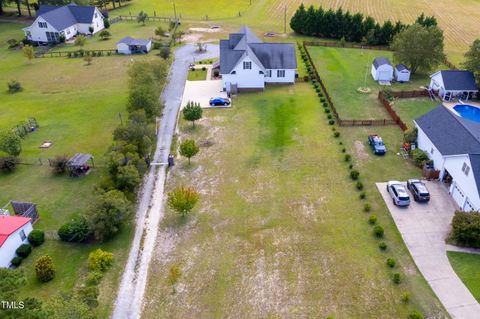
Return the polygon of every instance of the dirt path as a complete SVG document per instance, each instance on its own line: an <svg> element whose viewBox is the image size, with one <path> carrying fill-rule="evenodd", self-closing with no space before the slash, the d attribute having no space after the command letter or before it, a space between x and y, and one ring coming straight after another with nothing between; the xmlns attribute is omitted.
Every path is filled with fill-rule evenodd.
<svg viewBox="0 0 480 319"><path fill-rule="evenodd" d="M161 165L152 166L145 180L136 215L136 224L135 233L128 259L123 275L111 318L139 318L141 314L149 266L157 235L159 223L163 216L163 196L166 173L166 167L161 163L166 163L169 152L174 131L178 112L188 71L188 65L194 60L200 60L219 57L219 49L217 45L208 44L206 52L199 54L195 53L195 46L187 44L175 50L175 59L170 70L169 81L161 97L165 104L157 141L157 145L153 162Z"/></svg>

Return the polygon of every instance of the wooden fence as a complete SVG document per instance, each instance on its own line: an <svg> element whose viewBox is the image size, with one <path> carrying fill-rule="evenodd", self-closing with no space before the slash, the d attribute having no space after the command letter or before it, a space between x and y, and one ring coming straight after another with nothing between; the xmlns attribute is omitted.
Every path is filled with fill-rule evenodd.
<svg viewBox="0 0 480 319"><path fill-rule="evenodd" d="M392 107L386 97L384 93L380 91L378 94L378 98L380 102L384 107L390 115L395 124L398 124L403 131L407 131L407 126L398 115L394 109Z"/></svg>
<svg viewBox="0 0 480 319"><path fill-rule="evenodd" d="M358 44L349 42L347 43L336 42L330 41L304 41L304 46L320 46L331 47L350 48L374 50L393 51L387 46L375 46Z"/></svg>
<svg viewBox="0 0 480 319"><path fill-rule="evenodd" d="M152 16L148 15L147 21L169 22L173 22L178 21L178 19L167 17L162 17L154 15ZM123 21L136 21L138 16L134 15L128 15L124 16L120 15L113 18L117 20L114 22Z"/></svg>
<svg viewBox="0 0 480 319"><path fill-rule="evenodd" d="M103 49L101 50L87 50L65 51L51 51L39 54L37 57L39 58L52 57L75 57L96 56L102 56L118 54L116 49ZM74 55L77 54L77 56Z"/></svg>
<svg viewBox="0 0 480 319"><path fill-rule="evenodd" d="M396 98L405 98L424 97L429 97L429 94L427 90L413 90L411 91L391 91L389 94Z"/></svg>

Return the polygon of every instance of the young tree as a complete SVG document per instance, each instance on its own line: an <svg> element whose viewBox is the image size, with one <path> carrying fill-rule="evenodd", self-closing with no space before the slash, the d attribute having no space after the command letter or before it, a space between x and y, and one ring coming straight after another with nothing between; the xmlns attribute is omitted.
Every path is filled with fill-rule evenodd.
<svg viewBox="0 0 480 319"><path fill-rule="evenodd" d="M21 138L16 133L9 131L3 131L1 132L0 133L0 151L2 151L12 156L19 156L22 150L21 142Z"/></svg>
<svg viewBox="0 0 480 319"><path fill-rule="evenodd" d="M189 187L188 188L184 187L176 187L173 191L168 193L168 200L167 200L169 207L178 213L183 217L184 217L190 213L198 201L199 199L199 195L193 188Z"/></svg>
<svg viewBox="0 0 480 319"><path fill-rule="evenodd" d="M160 26L159 26L155 29L154 34L159 37L166 35L165 34L165 30Z"/></svg>
<svg viewBox="0 0 480 319"><path fill-rule="evenodd" d="M462 63L462 67L474 73L476 80L478 86L480 86L480 39L476 39L472 44L469 49L465 54L465 60L463 64Z"/></svg>
<svg viewBox="0 0 480 319"><path fill-rule="evenodd" d="M94 59L90 56L86 56L85 55L84 60L87 64L87 65L91 65L91 64L93 60Z"/></svg>
<svg viewBox="0 0 480 319"><path fill-rule="evenodd" d="M55 277L55 272L56 274L55 267L53 261L53 260L50 256L46 255L39 257L35 263L35 269L36 275L39 280L43 282L47 282L51 280Z"/></svg>
<svg viewBox="0 0 480 319"><path fill-rule="evenodd" d="M402 63L408 66L413 74L418 71L429 72L445 59L444 48L444 39L442 30L435 26L425 27L418 24L415 24L410 26L395 36L391 46L394 51L394 60L398 63Z"/></svg>
<svg viewBox="0 0 480 319"><path fill-rule="evenodd" d="M86 37L83 35L78 35L75 40L74 44L82 48L86 43Z"/></svg>
<svg viewBox="0 0 480 319"><path fill-rule="evenodd" d="M162 57L164 59L168 59L170 55L170 48L168 47L165 47L161 48L159 53L160 57Z"/></svg>
<svg viewBox="0 0 480 319"><path fill-rule="evenodd" d="M186 140L180 144L180 154L183 156L188 158L188 162L190 166L190 161L191 157L195 156L199 151L199 147L196 145L194 140Z"/></svg>
<svg viewBox="0 0 480 319"><path fill-rule="evenodd" d="M22 50L24 56L30 61L35 57L35 55L33 47L30 45L25 45Z"/></svg>
<svg viewBox="0 0 480 319"><path fill-rule="evenodd" d="M16 300L16 297L21 287L25 284L26 280L22 271L18 270L14 270L6 268L0 268L0 300Z"/></svg>
<svg viewBox="0 0 480 319"><path fill-rule="evenodd" d="M148 15L149 14L145 13L143 10L139 12L137 18L137 22L139 23L143 23L141 24L145 25L147 20L148 20Z"/></svg>
<svg viewBox="0 0 480 319"><path fill-rule="evenodd" d="M192 122L192 126L195 127L195 121L196 121L202 118L202 115L203 111L199 103L191 102L189 101L182 111L184 119Z"/></svg>
<svg viewBox="0 0 480 319"><path fill-rule="evenodd" d="M111 37L111 33L110 32L106 30L102 30L99 34L100 38L103 40L107 40Z"/></svg>
<svg viewBox="0 0 480 319"><path fill-rule="evenodd" d="M96 239L102 241L111 238L119 232L124 223L128 221L132 213L132 207L130 203L122 192L118 190L111 190L97 197L92 204L87 213L86 217L89 224L89 227L93 232Z"/></svg>
<svg viewBox="0 0 480 319"><path fill-rule="evenodd" d="M62 294L57 296L51 297L46 303L45 308L48 315L47 318L52 319L77 318L88 319L92 319L96 318L94 314L87 304L82 301L77 297L73 297L69 295Z"/></svg>
<svg viewBox="0 0 480 319"><path fill-rule="evenodd" d="M305 28L306 12L304 4L302 3L296 11L290 21L290 26L292 30L299 34L305 34Z"/></svg>
<svg viewBox="0 0 480 319"><path fill-rule="evenodd" d="M181 276L181 271L178 265L174 265L170 268L169 275L169 281L172 286L172 293L175 294L176 292L175 286Z"/></svg>

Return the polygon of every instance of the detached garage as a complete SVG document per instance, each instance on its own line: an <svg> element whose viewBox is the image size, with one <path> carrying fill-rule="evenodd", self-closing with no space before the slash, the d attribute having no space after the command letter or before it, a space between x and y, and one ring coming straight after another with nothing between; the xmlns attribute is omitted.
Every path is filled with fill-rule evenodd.
<svg viewBox="0 0 480 319"><path fill-rule="evenodd" d="M394 71L395 79L398 82L408 82L410 79L410 75L411 73L409 69L403 64L397 64Z"/></svg>
<svg viewBox="0 0 480 319"><path fill-rule="evenodd" d="M142 54L143 53L148 53L150 50L152 45L152 41L151 40L143 39L135 39L130 37L126 37L117 42L117 52L120 54L126 54L128 55L138 53Z"/></svg>
<svg viewBox="0 0 480 319"><path fill-rule="evenodd" d="M375 58L372 64L371 71L372 76L375 81L384 82L388 82L392 81L394 72L393 67L388 59L384 57L378 57L376 58Z"/></svg>

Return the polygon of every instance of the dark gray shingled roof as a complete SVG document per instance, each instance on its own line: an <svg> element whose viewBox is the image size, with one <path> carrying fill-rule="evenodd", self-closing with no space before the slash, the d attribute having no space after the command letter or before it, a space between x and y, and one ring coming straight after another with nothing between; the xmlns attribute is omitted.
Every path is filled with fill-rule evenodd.
<svg viewBox="0 0 480 319"><path fill-rule="evenodd" d="M391 65L390 61L387 58L383 57L378 57L374 59L373 64L374 65L376 69L380 66L385 64L390 65Z"/></svg>
<svg viewBox="0 0 480 319"><path fill-rule="evenodd" d="M442 155L475 154L480 154L480 123L469 120L465 118L459 117L442 105L440 105L429 112L421 116L415 120L417 124L425 133Z"/></svg>
<svg viewBox="0 0 480 319"><path fill-rule="evenodd" d="M118 41L117 44L122 43L124 43L128 45L137 45L143 46L147 45L150 41L151 40L143 39L136 39L127 36Z"/></svg>
<svg viewBox="0 0 480 319"><path fill-rule="evenodd" d="M266 69L297 69L295 47L293 43L263 43L247 26L243 26L239 32L230 34L228 40L220 40L220 74L226 74L230 73L237 63L245 56L249 56L260 67Z"/></svg>
<svg viewBox="0 0 480 319"><path fill-rule="evenodd" d="M444 84L445 90L457 90L461 91L463 90L472 91L479 90L475 82L475 78L472 72L464 70L444 70L440 71Z"/></svg>
<svg viewBox="0 0 480 319"><path fill-rule="evenodd" d="M37 13L37 17L41 17L45 20L56 29L59 31L63 30L77 23L83 23L87 24L92 22L95 9L95 6L78 6L75 4L70 4L68 5L59 7L57 6L41 5Z"/></svg>
<svg viewBox="0 0 480 319"><path fill-rule="evenodd" d="M409 71L408 67L406 65L402 64L398 64L394 67L399 71L405 70Z"/></svg>
<svg viewBox="0 0 480 319"><path fill-rule="evenodd" d="M477 190L480 194L480 123L476 122L457 116L441 104L431 111L414 120L417 124L425 133L442 155L451 155L468 154L471 163L471 167L477 186Z"/></svg>

